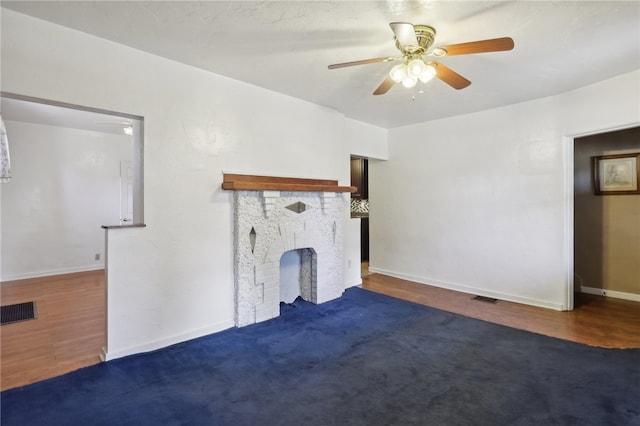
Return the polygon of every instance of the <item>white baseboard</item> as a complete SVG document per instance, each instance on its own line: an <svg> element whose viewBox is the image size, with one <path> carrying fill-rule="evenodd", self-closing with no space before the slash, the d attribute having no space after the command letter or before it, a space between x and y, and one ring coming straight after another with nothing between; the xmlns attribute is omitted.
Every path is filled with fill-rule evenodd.
<svg viewBox="0 0 640 426"><path fill-rule="evenodd" d="M105 265L102 263L100 264L94 264L82 266L56 269L40 271L35 271L15 274L3 275L0 280L1 281L10 281L41 277L50 276L60 275L72 273L93 271L98 270L104 269Z"/></svg>
<svg viewBox="0 0 640 426"><path fill-rule="evenodd" d="M234 327L234 321L230 320L189 332L139 344L125 348L113 350L104 348L101 357L105 361L109 361L131 355L157 350L175 344L183 342L215 333Z"/></svg>
<svg viewBox="0 0 640 426"><path fill-rule="evenodd" d="M444 282L436 280L387 270L370 266L369 271L393 277L428 285L475 295L483 296L518 303L551 309L561 311L566 310L566 307L561 304L525 297L497 292L485 289L477 288L455 283Z"/></svg>
<svg viewBox="0 0 640 426"><path fill-rule="evenodd" d="M580 286L580 292L590 294L609 297L640 302L640 294L629 293L599 288L588 287L584 286Z"/></svg>

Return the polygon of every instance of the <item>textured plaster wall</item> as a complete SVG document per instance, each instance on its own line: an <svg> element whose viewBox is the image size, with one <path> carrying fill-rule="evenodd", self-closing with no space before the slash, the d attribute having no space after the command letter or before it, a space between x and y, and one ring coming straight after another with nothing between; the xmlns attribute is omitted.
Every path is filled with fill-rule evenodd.
<svg viewBox="0 0 640 426"><path fill-rule="evenodd" d="M628 127L640 121L640 72L636 71L581 89L552 97L487 111L389 130L389 161L369 163L370 199L371 269L403 278L482 295L558 309L570 308L570 288L573 272L573 190L572 137L620 127Z"/></svg>
<svg viewBox="0 0 640 426"><path fill-rule="evenodd" d="M349 157L351 144L365 145L366 141L354 141L360 127L373 145L385 145L386 131L346 119L335 111L132 49L105 40L2 9L2 91L136 115L144 117L145 228L110 230L107 238L108 308L108 359L153 349L234 326L232 193L220 189L223 171L253 174L332 179L338 179L341 185L349 184ZM346 258L359 259L359 252L344 253Z"/></svg>
<svg viewBox="0 0 640 426"><path fill-rule="evenodd" d="M104 234L101 225L118 225L120 218L120 161L132 160L132 137L29 123L7 121L6 125L10 140L13 178L10 183L3 184L2 200L3 224L1 237L2 245L2 281L104 268ZM94 259L96 254L100 256L99 260Z"/></svg>

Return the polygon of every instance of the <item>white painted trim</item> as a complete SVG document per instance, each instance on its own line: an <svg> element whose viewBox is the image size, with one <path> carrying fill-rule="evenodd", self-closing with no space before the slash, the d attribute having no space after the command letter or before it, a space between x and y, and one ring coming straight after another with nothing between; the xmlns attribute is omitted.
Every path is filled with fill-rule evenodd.
<svg viewBox="0 0 640 426"><path fill-rule="evenodd" d="M584 293L614 298L635 301L640 303L640 294L629 293L599 288L595 288L591 287L581 286L580 289L582 293Z"/></svg>
<svg viewBox="0 0 640 426"><path fill-rule="evenodd" d="M93 265L88 265L77 267L64 268L45 271L33 272L11 275L2 277L2 281L11 281L18 280L41 277L60 275L73 273L94 271L99 270L105 269L105 264L91 264Z"/></svg>
<svg viewBox="0 0 640 426"><path fill-rule="evenodd" d="M382 269L369 266L369 271L414 282L470 294L494 298L502 300L534 306L561 311L566 310L565 306L540 300L492 291L488 291L485 289L475 288L460 284L440 281Z"/></svg>
<svg viewBox="0 0 640 426"><path fill-rule="evenodd" d="M566 310L574 310L574 288L575 284L574 279L574 243L575 239L574 230L574 173L574 157L575 153L574 144L574 137L563 137L565 178L564 181L565 188L564 213L564 256L565 260L564 264L565 288L565 302Z"/></svg>
<svg viewBox="0 0 640 426"><path fill-rule="evenodd" d="M104 348L102 356L104 361L109 361L131 355L157 350L175 344L180 343L215 333L234 327L234 320L228 320L213 325L188 332L175 335L161 339L145 342L116 351L110 352Z"/></svg>

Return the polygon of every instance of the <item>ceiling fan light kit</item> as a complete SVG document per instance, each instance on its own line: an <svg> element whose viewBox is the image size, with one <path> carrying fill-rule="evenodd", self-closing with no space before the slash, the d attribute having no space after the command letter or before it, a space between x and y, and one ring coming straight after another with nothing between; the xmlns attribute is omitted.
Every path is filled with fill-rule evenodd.
<svg viewBox="0 0 640 426"><path fill-rule="evenodd" d="M372 94L379 95L386 93L395 83L400 83L407 88L414 88L418 82L426 83L436 77L453 88L459 90L470 85L470 81L454 71L440 63L432 61L427 63L422 56L431 56L439 58L449 56L512 50L515 44L511 38L505 37L436 47L429 51L435 39L436 32L434 28L426 25L415 25L403 22L393 22L389 24L395 36L395 46L402 54L400 58L384 57L334 64L327 66L331 69L382 62L402 60L400 64L394 66L389 72L387 77Z"/></svg>
<svg viewBox="0 0 640 426"><path fill-rule="evenodd" d="M402 83L404 87L410 88L415 86L419 80L423 83L425 83L432 79L436 74L436 66L432 63L425 63L421 58L414 58L393 67L389 73L389 77L396 83Z"/></svg>

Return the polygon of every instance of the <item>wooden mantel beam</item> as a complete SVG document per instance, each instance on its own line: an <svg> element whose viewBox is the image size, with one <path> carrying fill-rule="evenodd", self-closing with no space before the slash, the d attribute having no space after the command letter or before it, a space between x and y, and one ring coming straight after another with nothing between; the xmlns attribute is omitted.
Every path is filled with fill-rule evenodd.
<svg viewBox="0 0 640 426"><path fill-rule="evenodd" d="M222 189L227 190L252 190L261 191L265 190L282 191L324 192L355 192L358 188L351 186L339 186L337 180L306 179L300 178L261 176L223 173L223 178Z"/></svg>

